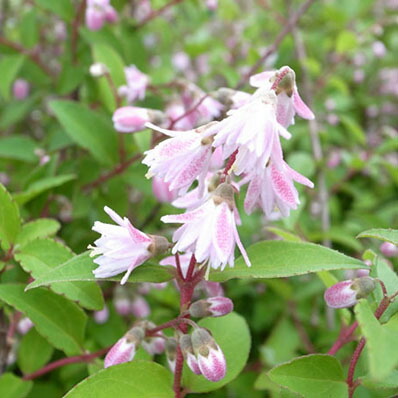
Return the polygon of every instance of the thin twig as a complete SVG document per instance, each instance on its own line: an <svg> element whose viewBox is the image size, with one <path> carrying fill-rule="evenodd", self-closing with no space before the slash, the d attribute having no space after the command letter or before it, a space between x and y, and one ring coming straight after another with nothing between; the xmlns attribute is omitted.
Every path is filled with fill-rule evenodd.
<svg viewBox="0 0 398 398"><path fill-rule="evenodd" d="M236 89L239 89L243 87L250 77L252 75L264 64L268 57L274 53L287 35L292 31L297 24L302 15L303 15L312 4L316 0L308 0L302 4L300 8L292 16L287 23L282 31L278 34L273 43L269 46L265 52L260 58L241 79L237 84Z"/></svg>
<svg viewBox="0 0 398 398"><path fill-rule="evenodd" d="M79 28L83 20L83 17L85 13L86 5L86 0L81 0L81 2L76 12L75 18L74 19L72 23L71 36L71 53L72 61L75 65L77 62L77 47L79 31Z"/></svg>

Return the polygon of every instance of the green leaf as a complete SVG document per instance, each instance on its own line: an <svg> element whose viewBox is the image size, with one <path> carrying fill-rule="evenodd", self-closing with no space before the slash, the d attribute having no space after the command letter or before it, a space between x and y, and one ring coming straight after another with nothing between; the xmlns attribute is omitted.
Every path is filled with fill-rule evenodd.
<svg viewBox="0 0 398 398"><path fill-rule="evenodd" d="M300 398L304 397L300 394L295 393L288 389L280 386L272 381L269 377L268 372L262 372L256 380L254 386L255 390L265 390L270 391L275 393L277 395L272 395L272 397L285 398Z"/></svg>
<svg viewBox="0 0 398 398"><path fill-rule="evenodd" d="M52 236L56 234L60 228L60 224L57 220L46 218L42 218L27 223L23 225L21 230L16 240L16 245L21 247L37 239L44 238Z"/></svg>
<svg viewBox="0 0 398 398"><path fill-rule="evenodd" d="M118 87L126 83L124 71L124 62L117 52L111 47L102 43L93 45L93 57L96 62L105 64L109 70L111 78L115 86ZM105 77L103 77L96 80L99 90L99 96L106 107L111 112L115 111L116 105L114 95L108 81Z"/></svg>
<svg viewBox="0 0 398 398"><path fill-rule="evenodd" d="M0 241L4 249L8 249L10 245L14 243L17 236L19 232L21 227L21 223L18 206L12 198L4 186L0 183Z"/></svg>
<svg viewBox="0 0 398 398"><path fill-rule="evenodd" d="M23 100L13 100L5 103L1 110L0 123L0 129L4 130L14 126L25 118L30 111L32 110L40 96L40 92L36 92L27 98Z"/></svg>
<svg viewBox="0 0 398 398"><path fill-rule="evenodd" d="M336 51L340 53L344 53L349 52L357 48L358 43L357 38L357 37L354 32L348 31L343 31L338 35L336 45Z"/></svg>
<svg viewBox="0 0 398 398"><path fill-rule="evenodd" d="M359 260L349 257L334 250L316 244L281 241L263 241L250 246L247 251L250 259L252 263L252 267L247 267L242 257L238 258L233 268L227 268L222 271L214 271L210 273L210 280L220 282L235 278L245 279L256 278L271 278L286 277L328 270L347 269L357 269L364 268L363 263Z"/></svg>
<svg viewBox="0 0 398 398"><path fill-rule="evenodd" d="M360 300L355 307L355 313L363 334L366 339L367 355L371 377L376 381L380 381L388 377L398 364L398 330L389 327L389 323L381 325L374 315L367 300Z"/></svg>
<svg viewBox="0 0 398 398"><path fill-rule="evenodd" d="M50 344L59 349L64 351L67 355L73 355L82 353L84 331L87 318L83 311L75 304L67 299L43 288L30 291L24 293L24 285L16 284L2 284L0 287L0 299L24 314L31 319L39 333L48 340Z"/></svg>
<svg viewBox="0 0 398 398"><path fill-rule="evenodd" d="M268 374L271 380L293 391L303 395L306 398L333 397L343 398L348 397L348 391L342 368L338 360L332 356L320 354L314 354L297 358L291 361L271 369Z"/></svg>
<svg viewBox="0 0 398 398"><path fill-rule="evenodd" d="M25 56L21 54L16 54L18 55L13 55L3 56L0 62L0 77L1 75L0 84L0 93L5 100L9 100L11 92L11 87L23 64Z"/></svg>
<svg viewBox="0 0 398 398"><path fill-rule="evenodd" d="M36 5L56 14L57 15L68 22L72 20L74 16L74 8L73 3L69 0L59 0L55 1L51 0L35 0Z"/></svg>
<svg viewBox="0 0 398 398"><path fill-rule="evenodd" d="M27 286L27 290L41 286L47 286L56 282L87 281L97 281L101 280L116 281L120 281L123 276L119 276L99 279L94 276L92 271L99 266L94 263L88 252L79 255L53 269ZM168 267L148 264L144 264L133 271L127 282L133 283L150 282L158 283L169 281L174 277L171 271Z"/></svg>
<svg viewBox="0 0 398 398"><path fill-rule="evenodd" d="M225 378L217 382L211 382L207 380L202 376L198 376L189 370L186 365L184 366L183 381L183 385L191 392L198 393L212 391L218 389L227 384L238 376L246 364L251 346L251 341L249 329L244 318L236 313L232 313L224 317L216 318L207 318L200 321L199 325L210 330L215 340L225 355L227 366L227 372Z"/></svg>
<svg viewBox="0 0 398 398"><path fill-rule="evenodd" d="M354 140L360 144L365 144L366 140L365 133L363 129L359 123L353 118L349 116L345 115L341 115L340 118L341 121L344 126L351 135L353 139Z"/></svg>
<svg viewBox="0 0 398 398"><path fill-rule="evenodd" d="M116 161L117 155L117 151L116 134L110 121L106 118L91 110L85 106L72 101L55 100L50 102L50 107L62 126L73 141L90 152L94 158L101 163L108 165L112 164Z"/></svg>
<svg viewBox="0 0 398 398"><path fill-rule="evenodd" d="M302 239L298 236L290 232L280 228L276 227L267 227L266 229L271 232L280 237L284 240L286 241L297 242L302 242Z"/></svg>
<svg viewBox="0 0 398 398"><path fill-rule="evenodd" d="M30 273L36 279L46 275L56 267L69 261L74 258L73 253L66 247L54 241L47 239L37 239L24 246L19 253L15 255L15 259L19 262L25 271ZM71 300L76 301L82 306L88 309L94 310L98 310L102 308L104 303L101 290L97 284L93 282L64 282L60 283L51 283L51 289L56 293L64 295Z"/></svg>
<svg viewBox="0 0 398 398"><path fill-rule="evenodd" d="M46 191L60 186L76 178L76 176L71 174L67 174L65 175L61 175L53 177L49 177L33 182L25 191L17 193L13 195L14 198L18 204L22 205L28 202L36 197L42 193Z"/></svg>
<svg viewBox="0 0 398 398"><path fill-rule="evenodd" d="M393 244L398 245L398 230L394 229L371 229L363 232L358 235L357 234L357 238L373 238L389 242Z"/></svg>
<svg viewBox="0 0 398 398"><path fill-rule="evenodd" d="M0 397L7 398L23 398L27 396L31 389L33 385L33 381L25 381L17 377L11 373L5 373L0 376Z"/></svg>
<svg viewBox="0 0 398 398"><path fill-rule="evenodd" d="M94 374L81 382L66 394L64 398L107 398L111 397L124 398L173 398L174 394L172 388L172 373L157 363L137 360L134 361L110 367Z"/></svg>
<svg viewBox="0 0 398 398"><path fill-rule="evenodd" d="M398 370L393 370L388 377L384 379L381 382L375 381L369 377L367 377L361 378L361 384L368 388L373 389L397 389L398 387Z"/></svg>
<svg viewBox="0 0 398 398"><path fill-rule="evenodd" d="M38 162L38 158L34 151L37 146L35 141L29 137L24 136L20 135L11 135L13 136L4 137L0 139L0 158L8 159L13 160L19 160L27 162L34 163Z"/></svg>
<svg viewBox="0 0 398 398"><path fill-rule="evenodd" d="M31 373L39 369L45 365L50 359L52 355L54 350L52 346L47 342L47 340L37 333L36 329L32 327L27 334L22 337L18 350L18 356L17 360L19 368L21 369L24 374Z"/></svg>

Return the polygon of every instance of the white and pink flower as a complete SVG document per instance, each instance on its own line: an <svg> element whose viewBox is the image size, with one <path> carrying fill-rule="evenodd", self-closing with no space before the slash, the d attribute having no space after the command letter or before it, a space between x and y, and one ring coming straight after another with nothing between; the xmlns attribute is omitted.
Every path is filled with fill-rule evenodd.
<svg viewBox="0 0 398 398"><path fill-rule="evenodd" d="M110 0L88 0L87 5L85 17L86 25L88 29L93 31L100 30L106 22L111 23L115 23L118 19L118 15L116 11L110 4Z"/></svg>
<svg viewBox="0 0 398 398"><path fill-rule="evenodd" d="M92 229L96 232L100 233L102 236L94 242L96 246L88 246L91 250L90 256L100 255L93 260L99 267L93 271L96 278L107 278L123 272L127 272L122 279L120 284L124 284L133 270L154 255L164 251L168 248L168 243L165 238L158 236L147 235L132 226L130 222L126 217L122 218L108 207L104 207L105 211L117 225L108 224L96 221Z"/></svg>
<svg viewBox="0 0 398 398"><path fill-rule="evenodd" d="M120 86L118 90L118 94L126 98L127 102L132 103L137 100L141 100L145 98L146 90L150 80L148 76L144 73L139 70L134 64L124 69L126 78L127 85Z"/></svg>

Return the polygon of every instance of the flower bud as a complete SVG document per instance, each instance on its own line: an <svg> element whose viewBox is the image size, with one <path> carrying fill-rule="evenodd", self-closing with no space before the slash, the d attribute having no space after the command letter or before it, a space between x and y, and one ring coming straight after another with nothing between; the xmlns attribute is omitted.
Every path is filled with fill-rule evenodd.
<svg viewBox="0 0 398 398"><path fill-rule="evenodd" d="M174 374L176 364L177 348L178 344L176 339L174 338L170 338L166 340L165 346L167 361L170 369Z"/></svg>
<svg viewBox="0 0 398 398"><path fill-rule="evenodd" d="M137 296L132 302L131 305L131 311L133 315L137 318L145 318L149 316L151 311L149 305L145 299L141 296Z"/></svg>
<svg viewBox="0 0 398 398"><path fill-rule="evenodd" d="M114 128L119 132L128 133L136 132L145 129L145 123L150 120L148 110L144 108L135 107L131 106L126 106L117 109L114 113L112 119L114 124Z"/></svg>
<svg viewBox="0 0 398 398"><path fill-rule="evenodd" d="M104 306L104 308L102 310L94 312L94 319L97 324L102 324L106 323L109 318L109 310L107 306Z"/></svg>
<svg viewBox="0 0 398 398"><path fill-rule="evenodd" d="M163 353L165 349L165 339L161 337L152 337L142 341L142 346L148 353L152 355L159 354Z"/></svg>
<svg viewBox="0 0 398 398"><path fill-rule="evenodd" d="M152 187L153 193L157 200L161 203L170 203L177 198L178 194L178 191L169 189L170 183L165 183L162 179L158 177L154 177L152 181Z"/></svg>
<svg viewBox="0 0 398 398"><path fill-rule="evenodd" d="M87 7L86 11L85 18L86 25L89 30L96 31L101 29L104 24L105 20L105 16L102 10L101 10L96 7Z"/></svg>
<svg viewBox="0 0 398 398"><path fill-rule="evenodd" d="M114 23L118 21L118 15L115 9L111 6L107 6L104 11L104 16L106 21L110 23Z"/></svg>
<svg viewBox="0 0 398 398"><path fill-rule="evenodd" d="M196 356L194 355L192 343L191 339L191 335L186 334L180 337L180 345L183 355L188 366L194 374L200 375L201 373Z"/></svg>
<svg viewBox="0 0 398 398"><path fill-rule="evenodd" d="M145 336L145 330L141 327L133 327L113 346L107 354L105 358L104 365L105 368L115 365L130 361L133 359L137 348Z"/></svg>
<svg viewBox="0 0 398 398"><path fill-rule="evenodd" d="M340 282L330 287L325 291L324 298L328 306L332 308L345 308L350 307L356 304L358 299L366 297L370 292L374 290L375 286L374 279L366 276L365 276L352 280L348 280Z"/></svg>
<svg viewBox="0 0 398 398"><path fill-rule="evenodd" d="M15 99L19 100L23 100L24 99L29 95L30 87L29 83L26 80L22 79L18 79L14 81L13 88L12 87L13 94Z"/></svg>
<svg viewBox="0 0 398 398"><path fill-rule="evenodd" d="M398 247L395 245L389 242L383 242L380 246L380 250L383 255L387 257L393 257L398 256Z"/></svg>
<svg viewBox="0 0 398 398"><path fill-rule="evenodd" d="M101 63L95 63L91 65L89 69L90 75L94 77L101 77L110 72L109 71L109 70L105 64Z"/></svg>
<svg viewBox="0 0 398 398"><path fill-rule="evenodd" d="M221 296L216 297L212 297L207 299L199 300L191 304L189 311L191 316L200 318L210 316L215 317L224 316L233 311L233 302L229 298Z"/></svg>
<svg viewBox="0 0 398 398"><path fill-rule="evenodd" d="M200 328L196 328L193 332L191 338L193 350L197 360L199 368L204 377L210 381L216 382L225 377L226 371L226 363L224 355L220 348L207 330Z"/></svg>
<svg viewBox="0 0 398 398"><path fill-rule="evenodd" d="M17 327L18 332L22 335L23 335L27 334L30 329L34 326L33 322L27 317L24 317L18 322Z"/></svg>

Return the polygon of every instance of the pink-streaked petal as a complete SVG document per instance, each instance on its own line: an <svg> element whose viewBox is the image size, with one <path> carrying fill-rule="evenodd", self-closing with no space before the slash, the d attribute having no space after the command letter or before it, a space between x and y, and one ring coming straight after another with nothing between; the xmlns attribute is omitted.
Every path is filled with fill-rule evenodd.
<svg viewBox="0 0 398 398"><path fill-rule="evenodd" d="M132 271L137 267L147 260L149 256L147 255L145 256L141 256L133 260L133 261L129 267L128 268L126 273L123 277L120 283L122 285L124 285L127 281Z"/></svg>
<svg viewBox="0 0 398 398"><path fill-rule="evenodd" d="M201 207L194 210L186 212L182 214L170 215L166 215L162 217L161 216L161 221L165 223L184 223L191 222L203 216L205 212L205 210Z"/></svg>
<svg viewBox="0 0 398 398"><path fill-rule="evenodd" d="M314 119L315 117L313 113L310 109L304 102L301 98L296 87L295 87L293 91L293 101L294 107L298 115L305 119L310 120Z"/></svg>
<svg viewBox="0 0 398 398"><path fill-rule="evenodd" d="M104 361L104 367L107 368L111 366L127 362L132 360L135 354L135 344L127 342L126 338L123 337L113 346L107 354Z"/></svg>
<svg viewBox="0 0 398 398"><path fill-rule="evenodd" d="M203 355L198 355L198 364L201 372L205 378L213 382L216 382L220 380L225 377L226 371L226 363L225 358L219 346L217 350L211 348L207 357L201 356Z"/></svg>
<svg viewBox="0 0 398 398"><path fill-rule="evenodd" d="M191 371L197 375L201 375L202 373L200 370L197 359L196 358L192 353L187 353L187 357L186 360L187 364Z"/></svg>
<svg viewBox="0 0 398 398"><path fill-rule="evenodd" d="M249 82L249 84L253 87L260 87L265 85L270 84L270 78L274 75L276 71L265 71L251 76Z"/></svg>
<svg viewBox="0 0 398 398"><path fill-rule="evenodd" d="M273 165L271 165L271 179L273 187L275 192L281 199L292 207L296 207L296 203L297 195L295 194L295 190L291 182Z"/></svg>
<svg viewBox="0 0 398 398"><path fill-rule="evenodd" d="M146 127L159 132L165 135L172 137L174 137L180 134L182 132L170 130L159 127L150 122L146 122L145 124L145 128Z"/></svg>
<svg viewBox="0 0 398 398"><path fill-rule="evenodd" d="M223 263L226 263L231 253L234 249L234 240L232 228L233 223L233 215L226 202L224 202L217 206L215 218L214 233L213 243L217 253L220 259Z"/></svg>
<svg viewBox="0 0 398 398"><path fill-rule="evenodd" d="M251 181L250 182L247 191L244 203L244 208L246 212L246 213L251 214L257 202L260 195L261 189L261 180L260 176L255 175Z"/></svg>
<svg viewBox="0 0 398 398"><path fill-rule="evenodd" d="M128 231L134 243L151 243L152 240L146 235L137 229L126 219L127 221L127 225Z"/></svg>
<svg viewBox="0 0 398 398"><path fill-rule="evenodd" d="M285 166L289 175L290 175L292 179L301 184L307 186L311 188L315 187L314 186L313 182L308 179L286 164L285 165Z"/></svg>
<svg viewBox="0 0 398 398"><path fill-rule="evenodd" d="M240 239L240 237L235 224L234 226L233 224L233 230L234 238L238 247L245 262L248 267L251 267L251 263L246 251Z"/></svg>

